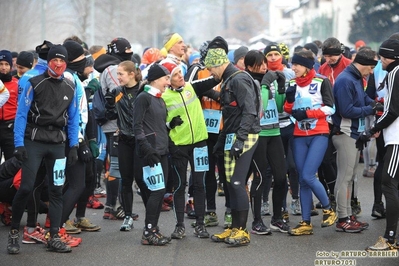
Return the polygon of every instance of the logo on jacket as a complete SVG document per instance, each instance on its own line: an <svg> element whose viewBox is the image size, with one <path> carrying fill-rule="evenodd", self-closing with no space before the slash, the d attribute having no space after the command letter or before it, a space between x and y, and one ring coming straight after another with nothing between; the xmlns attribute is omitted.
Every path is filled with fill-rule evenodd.
<svg viewBox="0 0 399 266"><path fill-rule="evenodd" d="M68 100L70 99L66 96L64 96L63 100Z"/></svg>
<svg viewBox="0 0 399 266"><path fill-rule="evenodd" d="M317 84L311 84L310 83L308 92L311 94L315 94L317 91Z"/></svg>

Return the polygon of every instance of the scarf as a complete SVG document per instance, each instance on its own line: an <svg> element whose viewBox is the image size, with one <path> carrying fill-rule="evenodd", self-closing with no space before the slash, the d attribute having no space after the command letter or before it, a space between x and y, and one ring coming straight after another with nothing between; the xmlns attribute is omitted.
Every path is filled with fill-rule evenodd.
<svg viewBox="0 0 399 266"><path fill-rule="evenodd" d="M283 63L282 65L282 58L283 60L282 56L279 60L272 62L273 61L268 61L267 64L268 69L274 71L283 71L284 67Z"/></svg>
<svg viewBox="0 0 399 266"><path fill-rule="evenodd" d="M304 87L310 84L312 80L316 75L316 73L314 69L311 69L309 72L300 77L296 77L295 80L297 85L301 87Z"/></svg>
<svg viewBox="0 0 399 266"><path fill-rule="evenodd" d="M158 98L160 98L162 95L161 91L158 89L149 85L145 85L144 90L146 92Z"/></svg>

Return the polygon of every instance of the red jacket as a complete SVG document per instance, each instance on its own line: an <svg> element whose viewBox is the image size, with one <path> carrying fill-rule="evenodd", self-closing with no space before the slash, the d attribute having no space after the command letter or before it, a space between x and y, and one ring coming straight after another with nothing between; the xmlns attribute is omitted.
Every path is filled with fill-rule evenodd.
<svg viewBox="0 0 399 266"><path fill-rule="evenodd" d="M8 82L4 82L4 84L7 89L8 90L10 95L8 100L0 109L0 121L4 121L13 120L15 119L17 109L18 101L18 81L19 80L12 76L12 80Z"/></svg>
<svg viewBox="0 0 399 266"><path fill-rule="evenodd" d="M332 86L334 85L335 81L338 76L346 67L352 63L352 61L344 56L342 54L341 57L337 65L333 67L332 68L329 64L325 63L320 67L318 73L326 77L330 80Z"/></svg>

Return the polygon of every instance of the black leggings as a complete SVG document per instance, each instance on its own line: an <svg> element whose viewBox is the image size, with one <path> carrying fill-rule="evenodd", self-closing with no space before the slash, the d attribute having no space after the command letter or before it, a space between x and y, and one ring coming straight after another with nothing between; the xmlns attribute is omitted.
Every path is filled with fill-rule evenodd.
<svg viewBox="0 0 399 266"><path fill-rule="evenodd" d="M377 203L381 203L382 201L382 195L381 180L384 163L384 158L386 153L386 149L384 140L383 135L383 131L380 131L380 134L378 138L376 138L377 156L377 158L378 164L374 174L373 186L374 194L374 202Z"/></svg>
<svg viewBox="0 0 399 266"><path fill-rule="evenodd" d="M390 240L394 240L397 232L397 228L399 215L399 197L398 193L399 177L399 169L394 169L399 166L397 161L399 157L399 145L388 145L386 148L386 154L384 160L384 164L382 174L382 191L385 197L386 201L386 229L384 237Z"/></svg>
<svg viewBox="0 0 399 266"><path fill-rule="evenodd" d="M266 178L271 178L266 175L269 164L272 171L274 179L273 196L272 194L273 202L273 218L277 219L281 219L281 211L285 194L286 175L285 166L284 149L281 138L280 136L274 136L268 137L260 136L259 138L258 145L253 155L252 165L253 177L250 193L253 212L255 221L261 221L261 211L262 195L265 184ZM267 162L266 159L265 154L267 157Z"/></svg>
<svg viewBox="0 0 399 266"><path fill-rule="evenodd" d="M77 219L85 217L87 201L88 201L89 197L93 195L96 181L95 170L94 171L95 165L94 158L93 160L86 164L85 171L86 169L85 180L85 187L82 194L81 195L78 200L76 210L76 217Z"/></svg>

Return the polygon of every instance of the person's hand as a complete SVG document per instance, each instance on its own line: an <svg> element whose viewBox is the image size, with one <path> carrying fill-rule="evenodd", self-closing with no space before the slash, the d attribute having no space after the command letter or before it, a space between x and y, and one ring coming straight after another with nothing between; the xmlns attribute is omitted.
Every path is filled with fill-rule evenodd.
<svg viewBox="0 0 399 266"><path fill-rule="evenodd" d="M298 109L296 110L292 110L292 115L297 121L301 121L308 118L308 117L305 110L302 110Z"/></svg>
<svg viewBox="0 0 399 266"><path fill-rule="evenodd" d="M91 80L90 81L86 87L87 88L90 90L91 95L95 95L94 94L97 90L101 89L101 86L97 78L94 78Z"/></svg>
<svg viewBox="0 0 399 266"><path fill-rule="evenodd" d="M98 145L96 140L89 140L89 147L92 154L94 158L97 158L99 155L100 154Z"/></svg>
<svg viewBox="0 0 399 266"><path fill-rule="evenodd" d="M16 147L13 154L14 154L14 155L18 160L22 162L23 161L27 160L28 158L27 152L24 146L19 146L21 147Z"/></svg>
<svg viewBox="0 0 399 266"><path fill-rule="evenodd" d="M384 110L384 105L382 103L373 101L373 102L370 103L370 105L372 108L374 113L379 112L383 112Z"/></svg>
<svg viewBox="0 0 399 266"><path fill-rule="evenodd" d="M84 141L79 144L78 152L78 156L81 161L85 163L89 163L93 157L93 156L85 141Z"/></svg>
<svg viewBox="0 0 399 266"><path fill-rule="evenodd" d="M224 147L223 143L222 143L219 141L214 145L212 153L216 156L219 157L219 156L223 156L224 152Z"/></svg>
<svg viewBox="0 0 399 266"><path fill-rule="evenodd" d="M230 150L230 155L234 157L237 160L240 156L243 151L244 146L244 142L242 140L238 139L236 139L232 146Z"/></svg>
<svg viewBox="0 0 399 266"><path fill-rule="evenodd" d="M275 71L268 70L264 75L262 79L260 84L262 85L266 85L269 88L274 81L278 79L278 76Z"/></svg>
<svg viewBox="0 0 399 266"><path fill-rule="evenodd" d="M170 129L174 129L176 126L180 126L183 122L183 121L180 116L181 115L176 115L178 116L173 117L169 123L169 127Z"/></svg>
<svg viewBox="0 0 399 266"><path fill-rule="evenodd" d="M280 71L276 71L277 76L278 76L277 80L278 88L277 90L278 94L284 94L285 92L285 83L286 79L284 73Z"/></svg>
<svg viewBox="0 0 399 266"><path fill-rule="evenodd" d="M73 165L77 162L78 158L78 147L76 146L72 146L74 147L71 147L69 152L68 155L67 159L68 163L68 166L72 166Z"/></svg>
<svg viewBox="0 0 399 266"><path fill-rule="evenodd" d="M291 86L289 87L288 87L285 93L286 97L286 101L289 103L291 103L295 102L296 86Z"/></svg>
<svg viewBox="0 0 399 266"><path fill-rule="evenodd" d="M115 91L114 89L111 93L111 91L107 91L104 97L104 98L106 101L109 107L111 107L115 106Z"/></svg>
<svg viewBox="0 0 399 266"><path fill-rule="evenodd" d="M161 156L156 152L152 153L150 153L145 156L144 157L145 164L151 167L153 167L158 163L160 162L161 158Z"/></svg>

